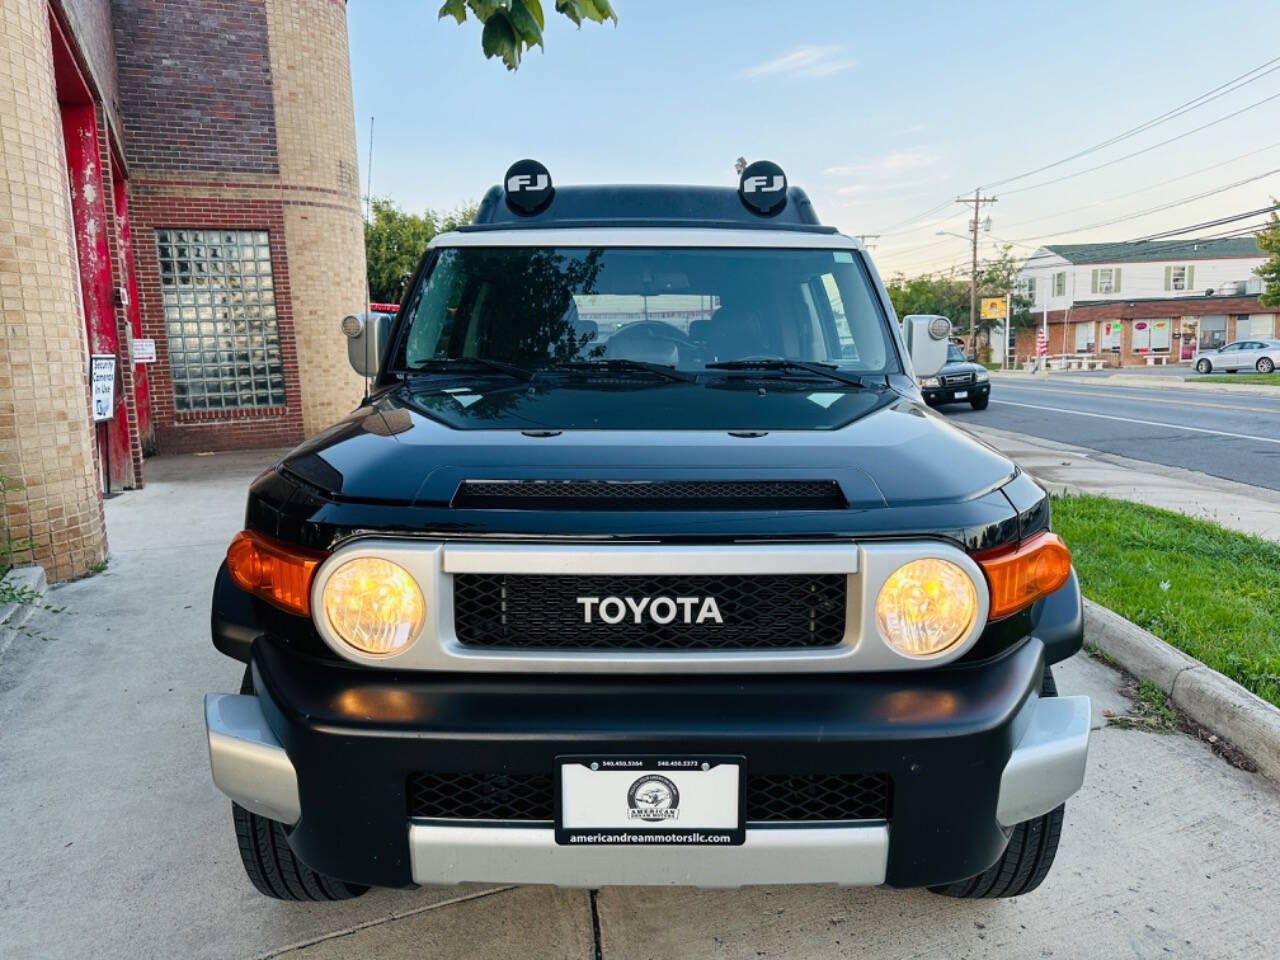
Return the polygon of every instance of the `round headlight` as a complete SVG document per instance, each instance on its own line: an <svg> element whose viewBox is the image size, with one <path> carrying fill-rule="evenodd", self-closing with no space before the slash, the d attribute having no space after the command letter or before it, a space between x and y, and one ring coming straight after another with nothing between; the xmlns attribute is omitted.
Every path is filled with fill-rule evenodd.
<svg viewBox="0 0 1280 960"><path fill-rule="evenodd" d="M426 607L422 592L408 571L392 561L371 557L351 559L338 567L325 583L322 594L322 605L328 624L341 640L356 650L369 655L397 654L413 643L423 625Z"/></svg>
<svg viewBox="0 0 1280 960"><path fill-rule="evenodd" d="M914 657L933 656L946 650L967 634L974 624L977 611L977 594L972 580L964 570L950 561L934 558L926 558L912 561L898 568L881 587L876 604L877 621L884 638L900 653Z"/></svg>
<svg viewBox="0 0 1280 960"><path fill-rule="evenodd" d="M364 330L364 321L363 317L356 315L348 315L343 318L341 322L341 331L349 338L354 338L359 336Z"/></svg>

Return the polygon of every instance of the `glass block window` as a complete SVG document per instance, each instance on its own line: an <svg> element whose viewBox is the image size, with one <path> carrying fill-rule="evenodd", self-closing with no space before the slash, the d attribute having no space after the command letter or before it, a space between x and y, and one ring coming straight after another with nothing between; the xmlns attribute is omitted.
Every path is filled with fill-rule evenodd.
<svg viewBox="0 0 1280 960"><path fill-rule="evenodd" d="M173 385L174 402L176 410L208 410L285 405L286 400L268 233L264 231L161 229L156 232L162 298Z"/></svg>

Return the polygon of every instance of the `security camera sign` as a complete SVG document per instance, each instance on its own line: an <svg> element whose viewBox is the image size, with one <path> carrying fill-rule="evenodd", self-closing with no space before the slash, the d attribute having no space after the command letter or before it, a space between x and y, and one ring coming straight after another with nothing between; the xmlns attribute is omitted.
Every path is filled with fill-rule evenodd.
<svg viewBox="0 0 1280 960"><path fill-rule="evenodd" d="M114 419L114 405L116 357L110 354L104 355L92 355L90 362L90 376L91 402L94 422L101 422Z"/></svg>

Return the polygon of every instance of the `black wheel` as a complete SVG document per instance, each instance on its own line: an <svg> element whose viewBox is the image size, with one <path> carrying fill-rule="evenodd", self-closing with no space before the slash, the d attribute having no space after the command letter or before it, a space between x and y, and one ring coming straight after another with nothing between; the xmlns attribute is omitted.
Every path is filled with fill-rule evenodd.
<svg viewBox="0 0 1280 960"><path fill-rule="evenodd" d="M976 396L970 399L970 405L975 410L983 410L987 408L989 404L989 394L985 394L981 396Z"/></svg>
<svg viewBox="0 0 1280 960"><path fill-rule="evenodd" d="M1007 848L999 860L987 870L972 878L930 888L934 893L955 898L1002 898L1018 896L1031 892L1043 882L1053 864L1059 843L1065 809L1064 804L1046 814L1018 824L1013 828ZM1047 665L1043 674L1041 696L1049 697L1057 696L1057 688L1050 669Z"/></svg>
<svg viewBox="0 0 1280 960"><path fill-rule="evenodd" d="M1256 368L1257 372L1264 374L1270 374L1274 372L1275 368L1275 364L1271 358L1267 357L1262 357L1257 361Z"/></svg>
<svg viewBox="0 0 1280 960"><path fill-rule="evenodd" d="M369 888L330 878L313 870L296 858L288 844L284 825L253 813L233 802L233 821L242 863L250 881L261 894L280 900L308 902L346 900L363 894ZM241 687L241 694L253 693L252 672L247 667Z"/></svg>
<svg viewBox="0 0 1280 960"><path fill-rule="evenodd" d="M1208 374L1212 369L1212 363L1207 359L1201 358L1196 364L1196 369L1199 374Z"/></svg>

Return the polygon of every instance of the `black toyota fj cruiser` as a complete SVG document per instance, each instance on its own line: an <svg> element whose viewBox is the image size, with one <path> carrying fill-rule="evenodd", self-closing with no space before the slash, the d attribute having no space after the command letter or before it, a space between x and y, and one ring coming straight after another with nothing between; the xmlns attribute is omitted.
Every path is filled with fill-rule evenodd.
<svg viewBox="0 0 1280 960"><path fill-rule="evenodd" d="M205 716L214 782L230 798L243 865L262 894L292 900L342 899L367 889L470 881L569 885L827 883L930 887L949 896L1011 896L1037 887L1055 858L1065 801L1083 782L1089 727L1088 699L1057 696L1050 668L1082 647L1081 597L1066 547L1049 529L1049 499L1017 466L927 410L916 379L944 365L950 325L940 317L897 317L862 244L820 224L807 197L767 161L747 166L737 189L641 186L555 188L542 165L522 160L485 196L473 223L431 241L395 319L354 316L342 321L353 366L373 380L362 406L258 477L214 588L211 628L216 648L247 665L239 694L209 694Z"/></svg>

